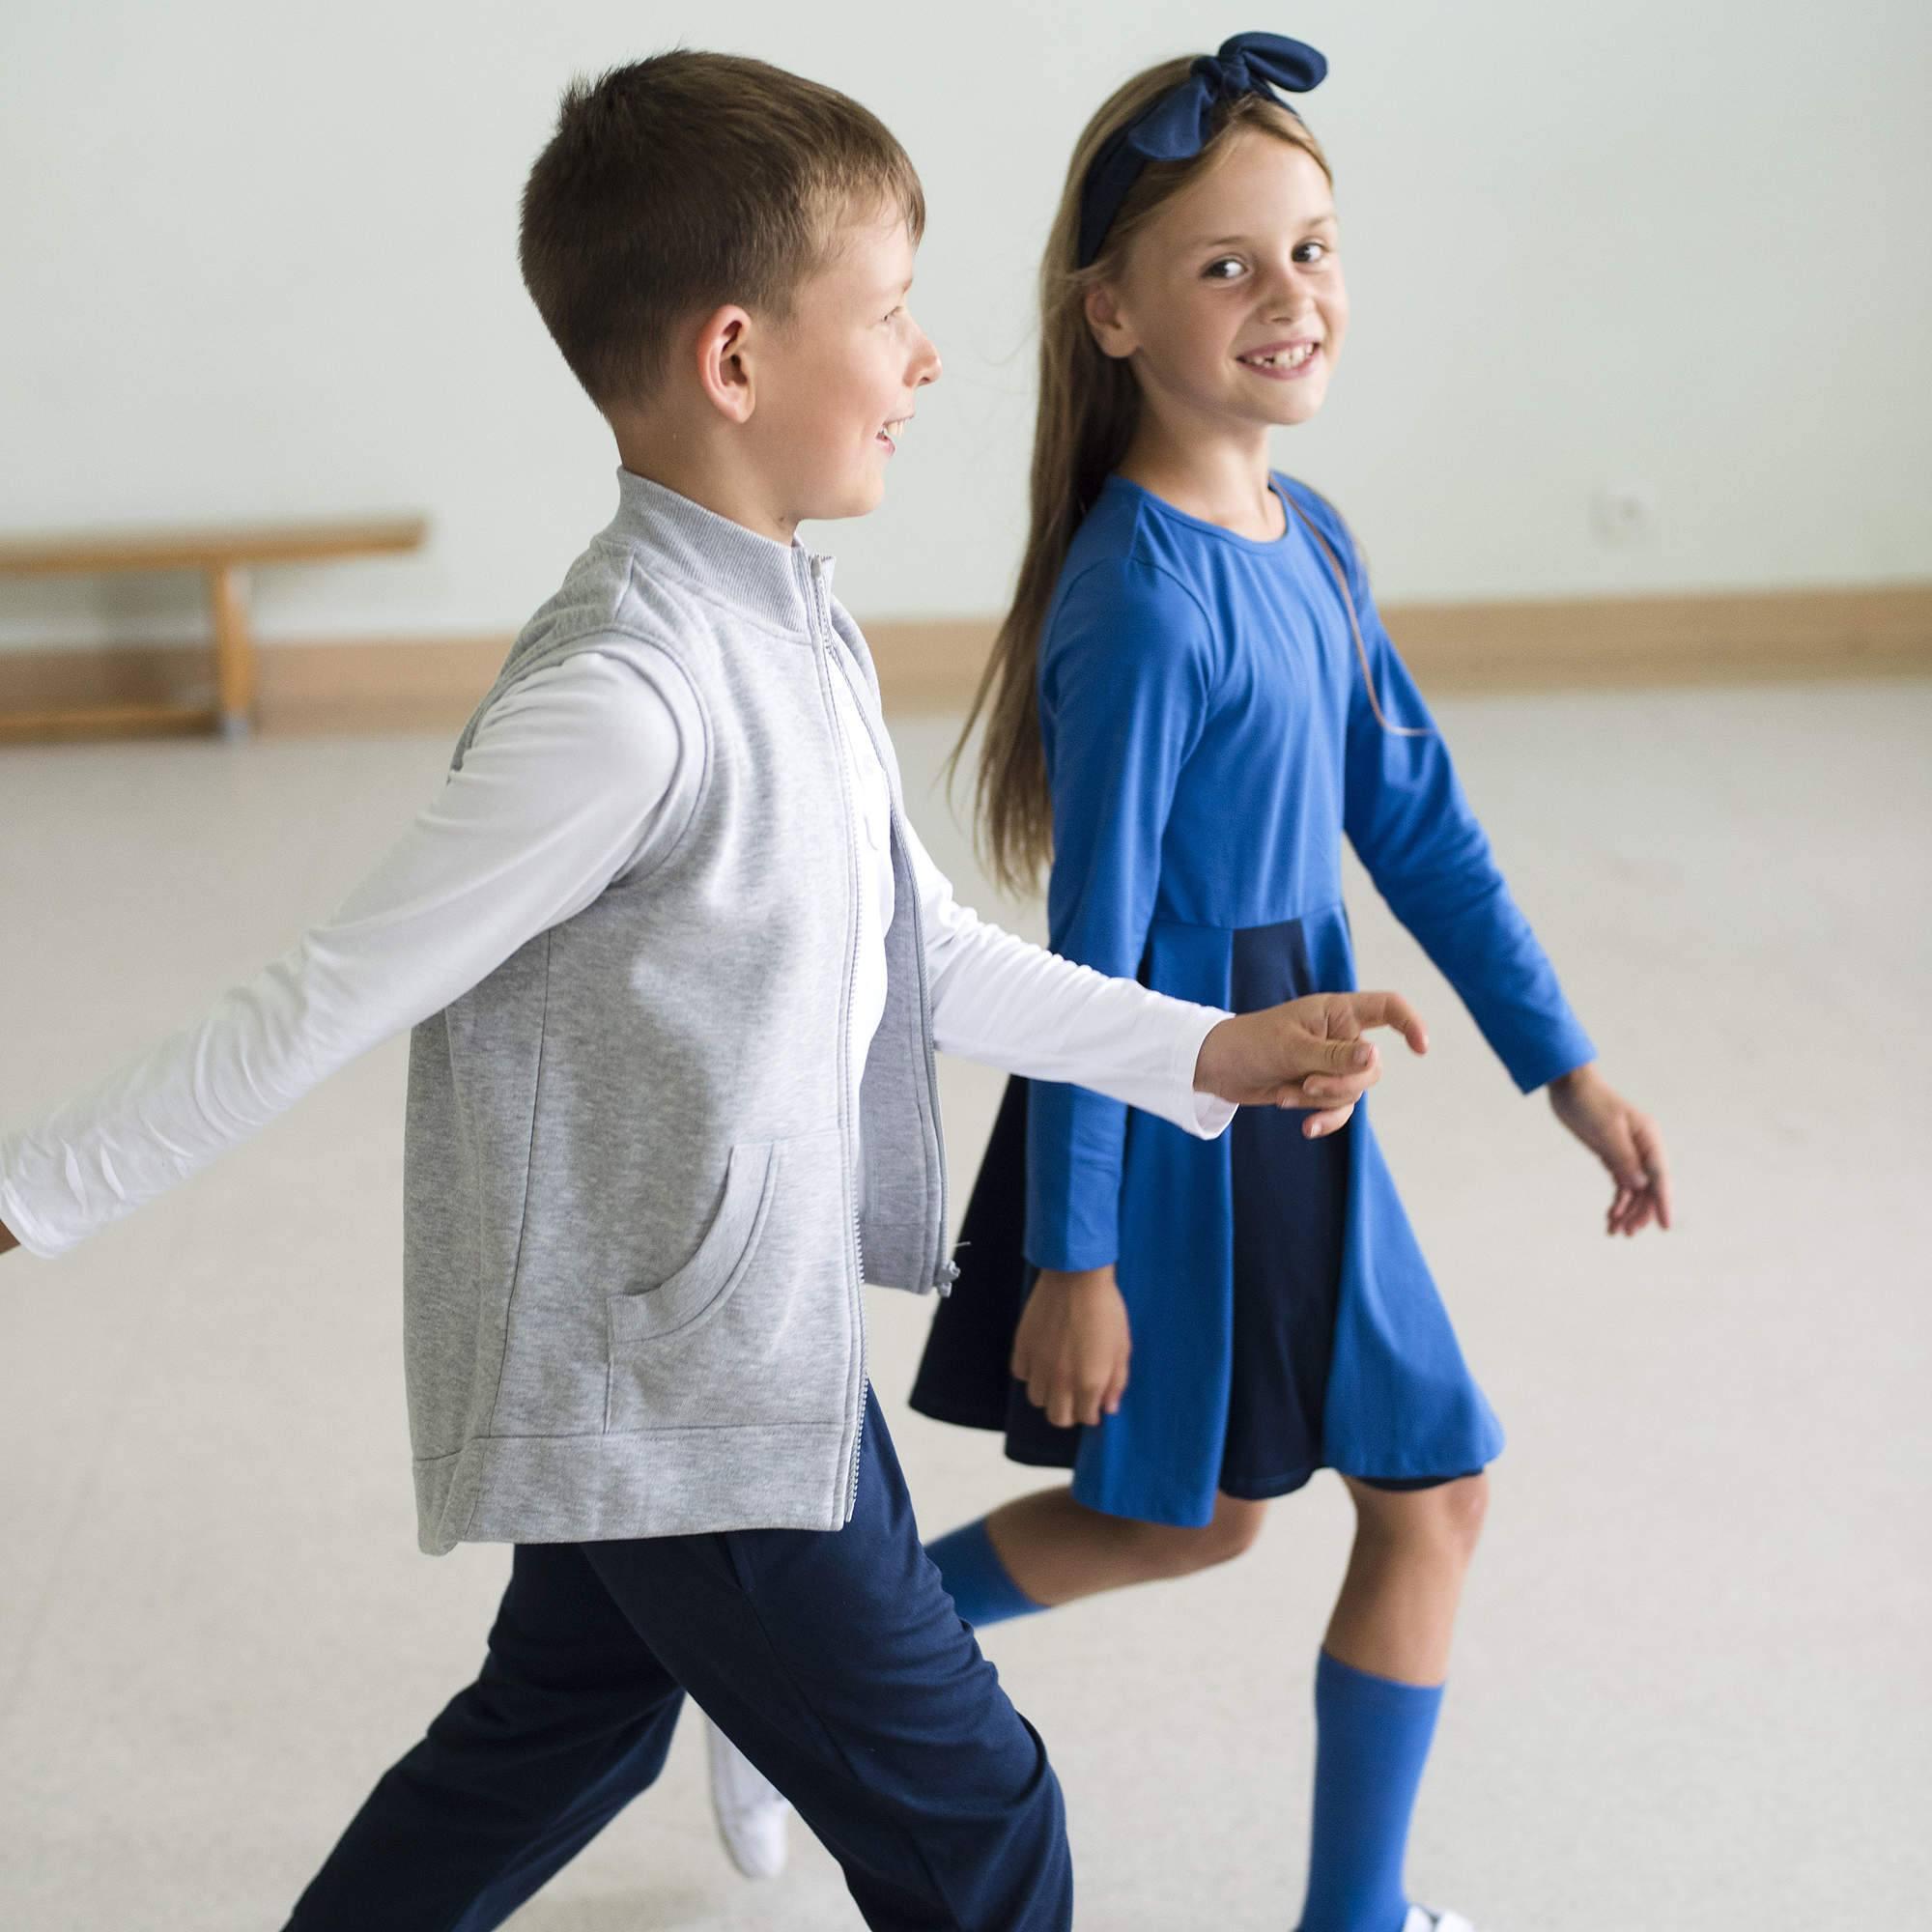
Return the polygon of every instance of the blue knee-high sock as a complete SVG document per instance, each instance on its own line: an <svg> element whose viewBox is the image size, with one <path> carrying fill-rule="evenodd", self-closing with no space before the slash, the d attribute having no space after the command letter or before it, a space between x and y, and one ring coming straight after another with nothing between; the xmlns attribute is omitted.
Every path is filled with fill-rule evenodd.
<svg viewBox="0 0 1932 1932"><path fill-rule="evenodd" d="M1043 1608L1015 1583L990 1540L984 1518L964 1525L927 1544L925 1551L941 1572L942 1580L963 1621L975 1629L1036 1612Z"/></svg>
<svg viewBox="0 0 1932 1932"><path fill-rule="evenodd" d="M1443 1687L1418 1687L1359 1671L1321 1651L1316 1680L1318 1742L1309 1879L1299 1932L1401 1932L1408 1909L1404 1880L1405 1855L1413 1804L1435 1727Z"/></svg>

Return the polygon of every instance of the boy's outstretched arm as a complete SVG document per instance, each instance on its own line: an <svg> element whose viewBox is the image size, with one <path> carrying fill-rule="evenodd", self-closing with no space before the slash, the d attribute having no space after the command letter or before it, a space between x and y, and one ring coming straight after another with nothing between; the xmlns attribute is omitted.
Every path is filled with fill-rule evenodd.
<svg viewBox="0 0 1932 1932"><path fill-rule="evenodd" d="M1371 1026L1396 1026L1419 1053L1427 1048L1422 1024L1406 1002L1393 993L1323 993L1246 1015L1167 996L1060 957L987 923L962 906L908 825L908 842L919 883L933 1010L934 1041L938 1049L1037 1079L1082 1086L1156 1115L1204 1139L1219 1135L1241 1103L1310 1109L1316 1132L1343 1123L1361 1094L1379 1077L1379 1054L1361 1035Z"/></svg>
<svg viewBox="0 0 1932 1932"><path fill-rule="evenodd" d="M1321 993L1223 1021L1204 1040L1195 1077L1196 1088L1236 1103L1288 1107L1332 1106L1354 1097L1378 1076L1378 1051L1362 1037L1368 1028L1394 1027L1417 1055L1428 1051L1427 1034L1419 1015L1402 995L1389 991Z"/></svg>
<svg viewBox="0 0 1932 1932"><path fill-rule="evenodd" d="M672 811L683 731L676 714L639 673L607 657L582 657L529 678L492 706L461 767L338 911L260 974L223 995L206 1015L21 1132L0 1136L0 1251L19 1244L42 1256L56 1255L185 1179L263 1127L361 1052L449 1005L527 941L572 914L650 849Z"/></svg>

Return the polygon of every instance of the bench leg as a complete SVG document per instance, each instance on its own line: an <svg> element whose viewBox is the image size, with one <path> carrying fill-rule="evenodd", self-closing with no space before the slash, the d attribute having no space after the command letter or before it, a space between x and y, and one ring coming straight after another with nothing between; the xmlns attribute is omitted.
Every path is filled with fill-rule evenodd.
<svg viewBox="0 0 1932 1932"><path fill-rule="evenodd" d="M255 699L255 668L246 599L245 574L240 564L226 563L212 566L206 574L214 643L219 725L223 736L232 740L247 736L251 727Z"/></svg>

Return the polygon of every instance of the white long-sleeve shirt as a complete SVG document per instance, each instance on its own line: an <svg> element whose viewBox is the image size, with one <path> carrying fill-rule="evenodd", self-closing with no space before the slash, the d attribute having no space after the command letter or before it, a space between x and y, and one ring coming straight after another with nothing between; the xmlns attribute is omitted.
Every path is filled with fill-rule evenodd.
<svg viewBox="0 0 1932 1932"><path fill-rule="evenodd" d="M52 1257L177 1183L257 1131L361 1052L448 1006L529 939L580 912L615 880L647 865L683 827L702 771L699 722L616 658L587 651L522 680L492 706L458 770L337 912L250 980L226 992L206 1014L28 1129L0 1141L0 1219L30 1252ZM1236 1109L1191 1086L1202 1041L1227 1012L1168 998L1062 959L984 922L962 907L908 824L906 841L921 895L936 1049L1044 1079L1094 1085L1208 1139L1223 1131ZM843 676L832 680L866 847L850 1045L855 1091L886 1000L884 935L895 912L888 780Z"/></svg>

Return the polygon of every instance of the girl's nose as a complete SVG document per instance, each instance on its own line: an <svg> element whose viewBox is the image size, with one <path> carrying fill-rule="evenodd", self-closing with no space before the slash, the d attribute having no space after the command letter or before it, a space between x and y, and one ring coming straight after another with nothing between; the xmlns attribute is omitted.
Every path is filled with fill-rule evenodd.
<svg viewBox="0 0 1932 1932"><path fill-rule="evenodd" d="M1290 274L1267 292L1267 313L1272 320L1286 324L1298 322L1314 311L1313 292Z"/></svg>

